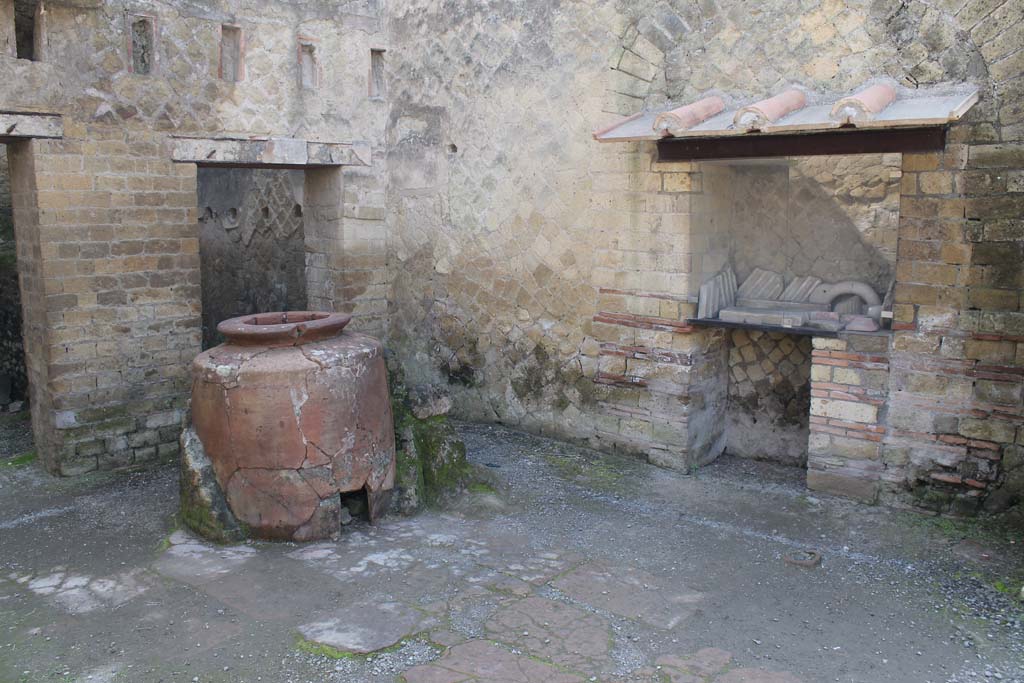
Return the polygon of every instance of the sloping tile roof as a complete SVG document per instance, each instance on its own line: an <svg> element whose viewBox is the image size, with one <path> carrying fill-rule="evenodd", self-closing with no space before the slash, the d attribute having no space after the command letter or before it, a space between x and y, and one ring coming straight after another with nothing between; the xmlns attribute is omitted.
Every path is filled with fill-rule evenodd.
<svg viewBox="0 0 1024 683"><path fill-rule="evenodd" d="M867 129L936 126L946 125L959 119L978 101L978 90L968 84L943 88L908 90L884 82L864 86L849 96L818 96L798 88L789 88L772 97L745 105L728 106L722 97L713 95L679 107L641 112L593 133L593 137L600 142L618 142L661 139L667 137L725 137L751 134L794 133L809 133L845 128Z"/></svg>

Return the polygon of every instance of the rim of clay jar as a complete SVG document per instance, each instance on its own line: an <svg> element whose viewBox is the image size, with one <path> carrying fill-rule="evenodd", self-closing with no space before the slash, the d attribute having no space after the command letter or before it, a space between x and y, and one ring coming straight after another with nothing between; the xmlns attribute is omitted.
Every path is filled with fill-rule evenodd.
<svg viewBox="0 0 1024 683"><path fill-rule="evenodd" d="M217 329L231 343L243 345L295 345L313 342L336 336L351 320L351 316L346 314L317 311L283 311L247 315L228 319L218 324Z"/></svg>

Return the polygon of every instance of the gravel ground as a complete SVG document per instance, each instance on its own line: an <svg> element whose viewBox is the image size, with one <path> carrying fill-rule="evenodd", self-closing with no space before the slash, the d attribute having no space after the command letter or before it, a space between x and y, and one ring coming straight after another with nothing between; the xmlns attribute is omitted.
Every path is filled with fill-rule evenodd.
<svg viewBox="0 0 1024 683"><path fill-rule="evenodd" d="M1009 593L1024 581L1024 534L995 523L936 519L808 493L800 470L725 457L692 476L655 468L636 459L607 455L496 426L460 425L470 456L491 483L460 496L446 509L347 528L338 541L308 545L259 543L217 548L175 529L177 473L174 466L127 474L100 473L77 479L51 479L34 464L0 468L0 681L13 683L88 682L307 683L395 683L401 680L524 680L520 678L457 677L479 643L497 644L497 666L567 672L582 681L646 683L663 679L650 668L665 656L685 659L710 646L730 655L733 669L705 680L736 680L960 683L991 680L1024 682L1024 613ZM304 627L333 619L353 630L381 628L380 604L397 605L415 616L391 646L369 655L340 656L298 636ZM793 567L783 559L813 550L823 556L819 567ZM517 625L527 609L546 613L528 628ZM763 678L736 678L741 671L762 672ZM571 627L547 627L569 614Z"/></svg>

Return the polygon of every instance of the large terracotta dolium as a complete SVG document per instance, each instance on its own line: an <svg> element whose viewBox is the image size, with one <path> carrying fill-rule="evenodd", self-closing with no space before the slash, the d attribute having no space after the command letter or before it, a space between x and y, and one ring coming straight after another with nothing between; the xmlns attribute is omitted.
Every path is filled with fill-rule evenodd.
<svg viewBox="0 0 1024 683"><path fill-rule="evenodd" d="M192 421L231 510L256 538L306 540L329 537L340 529L341 493L366 489L372 522L381 511L395 480L395 443L382 343L363 334L342 331L351 316L319 312L284 312L244 316L222 322L217 328L228 341L197 356L192 365Z"/></svg>

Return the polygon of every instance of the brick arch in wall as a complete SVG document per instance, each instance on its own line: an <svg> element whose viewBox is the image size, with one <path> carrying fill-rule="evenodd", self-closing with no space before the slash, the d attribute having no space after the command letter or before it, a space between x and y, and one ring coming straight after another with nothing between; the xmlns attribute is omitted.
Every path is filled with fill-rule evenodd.
<svg viewBox="0 0 1024 683"><path fill-rule="evenodd" d="M648 24L642 21L635 21L628 26L609 57L609 68L603 105L603 111L625 116L633 114L648 105L652 96L665 89L665 49L650 40L640 29Z"/></svg>
<svg viewBox="0 0 1024 683"><path fill-rule="evenodd" d="M625 115L666 102L687 102L712 89L740 96L767 95L793 82L818 90L845 91L874 78L889 77L911 88L948 82L978 82L986 80L990 57L1014 51L1012 45L999 45L991 39L1014 18L1008 3L953 3L948 10L918 2L880 3L858 8L833 0L808 9L785 0L763 2L758 12L728 12L710 3L669 2L648 2L630 8L632 18L619 33L619 41L610 54L604 110ZM997 86L991 94L1003 100Z"/></svg>

